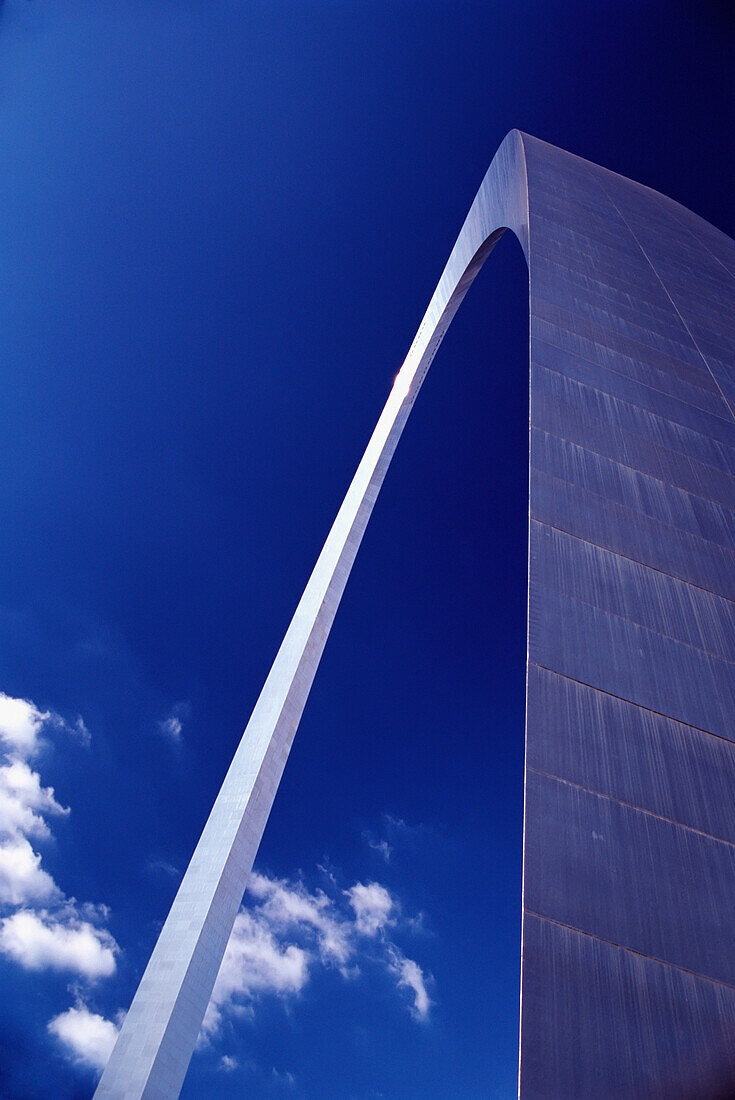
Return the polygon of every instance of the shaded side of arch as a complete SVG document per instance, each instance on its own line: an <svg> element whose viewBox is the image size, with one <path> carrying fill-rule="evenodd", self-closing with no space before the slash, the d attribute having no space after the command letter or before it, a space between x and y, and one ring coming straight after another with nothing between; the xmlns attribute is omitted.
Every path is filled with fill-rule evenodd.
<svg viewBox="0 0 735 1100"><path fill-rule="evenodd" d="M735 927L728 915L735 903L735 444L733 354L735 347L733 242L666 197L535 140L525 138L529 202L530 340L530 551L520 1093L529 1097L721 1097L735 1091Z"/></svg>

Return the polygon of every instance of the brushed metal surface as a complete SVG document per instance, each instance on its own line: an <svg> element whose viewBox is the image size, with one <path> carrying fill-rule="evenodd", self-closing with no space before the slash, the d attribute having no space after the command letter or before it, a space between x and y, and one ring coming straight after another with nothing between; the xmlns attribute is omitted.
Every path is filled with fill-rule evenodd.
<svg viewBox="0 0 735 1100"><path fill-rule="evenodd" d="M535 520L531 521L530 538L531 569L534 574L534 583L549 588L653 631L665 638L679 641L725 661L730 660L735 652L735 604L704 589L565 533Z"/></svg>
<svg viewBox="0 0 735 1100"><path fill-rule="evenodd" d="M577 484L614 502L628 507L665 524L674 530L689 533L728 549L735 547L735 512L640 471L620 460L616 461L565 439L531 427L531 461L534 469L540 469L573 485ZM531 480L531 493L533 497L534 484Z"/></svg>
<svg viewBox="0 0 735 1100"><path fill-rule="evenodd" d="M735 992L731 987L713 982L549 921L526 915L524 922L524 1021L521 1039L522 1088L524 1100L560 1100L568 1098L598 1100L729 1100L735 1092Z"/></svg>
<svg viewBox="0 0 735 1100"><path fill-rule="evenodd" d="M169 914L96 1094L100 1098L169 1098L178 1094L292 740L370 512L424 376L464 295L501 233L510 227L525 251L530 277L530 521L528 679L519 1095L525 1100L724 1097L735 1089L735 526L735 317L735 244L702 219L653 191L514 130L501 145L486 175L285 637Z"/></svg>
<svg viewBox="0 0 735 1100"><path fill-rule="evenodd" d="M713 734L735 741L735 666L702 650L663 636L626 619L532 582L529 592L529 658L541 666Z"/></svg>
<svg viewBox="0 0 735 1100"><path fill-rule="evenodd" d="M568 782L735 845L735 744L554 673L530 664L527 687L527 720L535 735L527 742L526 767L553 777L564 777Z"/></svg>
<svg viewBox="0 0 735 1100"><path fill-rule="evenodd" d="M560 779L527 770L526 789L529 808L526 825L524 902L526 911L704 977L735 987L735 846ZM546 839L550 822L564 824L553 844Z"/></svg>
<svg viewBox="0 0 735 1100"><path fill-rule="evenodd" d="M730 599L735 599L735 554L733 550L681 529L588 489L585 485L554 476L535 466L531 477L533 514L538 520L583 539Z"/></svg>

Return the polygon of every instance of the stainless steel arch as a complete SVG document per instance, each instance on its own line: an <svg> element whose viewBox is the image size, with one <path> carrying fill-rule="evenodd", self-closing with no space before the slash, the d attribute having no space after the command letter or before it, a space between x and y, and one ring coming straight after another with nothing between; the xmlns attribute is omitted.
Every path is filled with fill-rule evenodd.
<svg viewBox="0 0 735 1100"><path fill-rule="evenodd" d="M735 405L733 296L735 244L672 200L514 130L502 144L486 175L293 618L190 863L97 1091L97 1098L173 1098L179 1091L299 719L372 507L427 369L470 284L505 227L519 236L530 272L531 439L529 602L520 1095L529 1098L712 1097L735 1085L735 664Z"/></svg>

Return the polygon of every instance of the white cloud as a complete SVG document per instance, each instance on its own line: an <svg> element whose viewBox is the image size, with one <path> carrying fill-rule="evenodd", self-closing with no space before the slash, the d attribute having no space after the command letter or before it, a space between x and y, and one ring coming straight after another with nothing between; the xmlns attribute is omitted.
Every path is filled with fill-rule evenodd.
<svg viewBox="0 0 735 1100"><path fill-rule="evenodd" d="M44 723L51 718L51 712L41 712L31 701L10 697L0 691L0 739L8 749L25 757L33 755L39 746L40 734Z"/></svg>
<svg viewBox="0 0 735 1100"><path fill-rule="evenodd" d="M71 726L52 711L42 711L31 702L0 693L0 953L30 971L50 970L68 972L90 982L112 975L116 969L117 943L103 925L109 914L105 906L79 903L65 896L41 864L41 855L31 846L31 840L46 841L52 839L48 818L67 816L70 811L57 800L53 788L42 786L41 777L27 762L43 746L42 735L61 729L87 746L91 737L80 715ZM117 1033L116 1025L92 1012L81 1002L50 1021L47 1029L58 1038L73 1061L100 1069L105 1063Z"/></svg>
<svg viewBox="0 0 735 1100"><path fill-rule="evenodd" d="M443 839L430 827L421 823L414 825L408 824L405 820L386 813L382 818L380 836L367 829L362 832L363 839L368 846L382 857L386 864L393 862L394 856L405 856L409 850L416 850L430 840L435 844Z"/></svg>
<svg viewBox="0 0 735 1100"><path fill-rule="evenodd" d="M349 940L350 929L336 912L330 899L321 891L311 894L300 883L289 885L283 881L270 879L253 871L248 882L248 892L261 902L260 911L263 917L271 927L282 932L295 927L310 927L316 934L320 953L328 960L342 964L346 963L351 952Z"/></svg>
<svg viewBox="0 0 735 1100"><path fill-rule="evenodd" d="M262 916L243 910L237 916L204 1020L202 1029L205 1036L211 1035L219 1028L223 1007L238 1000L251 1001L257 995L272 993L283 995L297 995L308 981L310 954L295 943L282 947Z"/></svg>
<svg viewBox="0 0 735 1100"><path fill-rule="evenodd" d="M69 727L83 745L88 747L91 742L91 735L82 717L78 715L75 720L73 727Z"/></svg>
<svg viewBox="0 0 735 1100"><path fill-rule="evenodd" d="M392 923L391 916L394 909L394 902L388 890L380 884L373 882L367 884L357 883L346 892L355 915L357 931L368 936L374 936Z"/></svg>
<svg viewBox="0 0 735 1100"><path fill-rule="evenodd" d="M41 868L41 856L35 852L26 838L22 836L16 836L0 842L0 903L13 906L24 905L33 902L48 902L60 894L51 875Z"/></svg>
<svg viewBox="0 0 735 1100"><path fill-rule="evenodd" d="M171 715L159 723L159 729L167 736L176 741L180 740L181 736L182 726L181 720L173 715Z"/></svg>
<svg viewBox="0 0 735 1100"><path fill-rule="evenodd" d="M73 1060L102 1072L108 1060L117 1037L119 1029L115 1023L89 1010L86 1005L81 1002L52 1019L48 1025L48 1031L59 1040Z"/></svg>
<svg viewBox="0 0 735 1100"><path fill-rule="evenodd" d="M151 858L148 863L147 868L151 874L162 875L171 879L177 879L181 878L181 871L171 863L163 859L159 859Z"/></svg>
<svg viewBox="0 0 735 1100"><path fill-rule="evenodd" d="M56 801L53 789L42 787L39 774L31 769L25 761L11 757L0 768L0 904L17 906L35 902L47 903L56 896L61 896L51 876L41 868L41 857L31 846L28 837L48 839L51 833L43 815L66 815L69 811Z"/></svg>
<svg viewBox="0 0 735 1100"><path fill-rule="evenodd" d="M249 901L238 915L203 1024L200 1046L214 1039L226 1013L253 1016L257 1000L265 994L289 999L301 993L319 965L338 970L344 979L356 978L376 965L388 971L400 987L407 987L414 994L410 1011L418 1020L427 1018L431 1004L421 968L386 937L386 931L399 925L405 931L412 931L411 919L399 919L401 907L385 886L377 882L357 883L347 890L339 890L335 874L326 875L331 896L322 890L309 891L302 881L287 881L253 873L248 884Z"/></svg>
<svg viewBox="0 0 735 1100"><path fill-rule="evenodd" d="M239 1062L235 1057L228 1055L223 1055L220 1060L218 1067L221 1071L227 1073L232 1072L239 1067Z"/></svg>
<svg viewBox="0 0 735 1100"><path fill-rule="evenodd" d="M294 1088L296 1084L296 1079L294 1074L289 1071L279 1072L276 1067L272 1068L271 1076L273 1081L290 1089Z"/></svg>
<svg viewBox="0 0 735 1100"><path fill-rule="evenodd" d="M109 976L115 972L117 946L111 935L105 930L77 917L73 907L67 907L69 912L63 911L60 919L43 910L39 912L21 909L0 922L0 951L27 969L34 970L49 969L72 972L88 979L95 979Z"/></svg>
<svg viewBox="0 0 735 1100"><path fill-rule="evenodd" d="M397 977L399 987L406 987L413 993L414 1001L412 1008L412 1013L418 1020L426 1020L432 1003L427 993L424 974L421 968L415 961L406 957L393 945L390 950L390 968Z"/></svg>
<svg viewBox="0 0 735 1100"><path fill-rule="evenodd" d="M13 759L0 767L0 834L35 836L47 839L51 832L41 814L67 815L70 811L58 803L55 798L53 788L45 788L41 786L39 774L31 769L24 760Z"/></svg>

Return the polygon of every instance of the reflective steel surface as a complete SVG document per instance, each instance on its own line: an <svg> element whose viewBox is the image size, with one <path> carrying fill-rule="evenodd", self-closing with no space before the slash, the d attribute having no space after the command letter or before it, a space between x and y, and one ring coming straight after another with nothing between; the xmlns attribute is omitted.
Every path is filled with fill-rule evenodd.
<svg viewBox="0 0 735 1100"><path fill-rule="evenodd" d="M735 592L735 426L733 411L735 245L673 201L538 142L524 140L528 169L531 312L531 427L529 625L520 1095L529 1098L723 1098L735 1094Z"/></svg>
<svg viewBox="0 0 735 1100"><path fill-rule="evenodd" d="M735 377L735 244L672 200L514 130L505 140L487 173L280 649L151 958L96 1094L100 1098L174 1097L178 1094L297 725L374 501L426 371L467 289L505 227L519 236L530 271L530 560L520 1075L519 1094L526 1100L726 1097L735 1091Z"/></svg>

